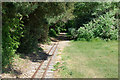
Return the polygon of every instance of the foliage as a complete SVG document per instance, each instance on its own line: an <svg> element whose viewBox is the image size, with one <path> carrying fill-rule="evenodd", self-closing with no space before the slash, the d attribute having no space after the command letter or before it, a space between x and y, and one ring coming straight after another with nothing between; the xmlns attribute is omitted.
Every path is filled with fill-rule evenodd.
<svg viewBox="0 0 120 80"><path fill-rule="evenodd" d="M91 14L95 11L95 10L97 6L100 6L98 4L100 3L96 2L92 3L94 2L79 2L81 3L77 3L76 2L75 7L73 14L76 16L74 20L75 24L74 22L74 27L78 29L80 26L83 26L83 24L87 24L88 22L92 20L92 18L95 18L95 16Z"/></svg>
<svg viewBox="0 0 120 80"><path fill-rule="evenodd" d="M113 8L118 8L118 4L114 2L108 2L104 3L100 2L82 2L80 3L75 3L75 7L74 12L73 12L76 17L75 18L74 23L75 21L74 25L77 29L81 26L83 26L83 24L87 24L89 22L93 19L99 17L101 15L105 14L106 12L110 12L108 11L115 9Z"/></svg>
<svg viewBox="0 0 120 80"><path fill-rule="evenodd" d="M106 39L117 40L118 36L117 20L117 18L116 20L114 16L116 12L116 10L110 10L112 11L105 13L107 14L102 15L97 18L92 20L92 21L87 24L84 24L84 27L80 27L78 30L78 37L77 35L78 39L80 38L83 38L87 40L89 40L93 38L99 37L100 38Z"/></svg>
<svg viewBox="0 0 120 80"><path fill-rule="evenodd" d="M20 44L19 42L21 37L22 37L23 31L23 26L24 26L22 21L20 19L23 17L18 13L17 13L11 9L16 9L15 5L11 3L6 3L5 5L4 3L3 10L3 16L2 21L3 19L2 36L2 65L4 70L4 67L9 65L14 60L12 60L14 56L14 54L16 50ZM7 8L10 6L12 6L12 8ZM11 12L12 10L12 14Z"/></svg>
<svg viewBox="0 0 120 80"><path fill-rule="evenodd" d="M49 36L54 37L58 36L57 35L55 30L54 29L50 29L49 34Z"/></svg>
<svg viewBox="0 0 120 80"><path fill-rule="evenodd" d="M36 9L37 5L36 4L32 5L34 4L28 2L24 3L22 3L18 2L20 3L10 2L8 3L3 3L2 6L3 4L2 13L3 16L2 21L3 21L2 25L3 23L2 28L3 26L2 31L2 36L3 34L2 39L2 64L4 70L5 67L9 67L9 65L11 65L13 61L13 58L17 49L18 49L20 44L20 40L24 35L25 29L24 31L24 26L23 17L25 16L29 16L27 15L31 13Z"/></svg>
<svg viewBox="0 0 120 80"><path fill-rule="evenodd" d="M84 27L80 27L78 30L78 33L77 40L84 40L84 39L88 41L93 38L93 32L90 30L85 29Z"/></svg>
<svg viewBox="0 0 120 80"><path fill-rule="evenodd" d="M58 22L57 24L56 22L55 29L56 33L59 34L61 32L65 32L66 31L65 26L65 22Z"/></svg>
<svg viewBox="0 0 120 80"><path fill-rule="evenodd" d="M100 3L96 2L94 3L77 3L75 4L74 15L76 16L75 19L68 21L68 23L66 23L66 25L68 29L68 33L70 36L72 38L76 40L85 40L89 41L93 38L99 37L100 38L107 40L117 40L118 36L118 28L117 24L118 18L116 17L117 13L119 16L118 11L117 3L107 2L109 3ZM91 8L92 6L92 10Z"/></svg>
<svg viewBox="0 0 120 80"><path fill-rule="evenodd" d="M78 34L75 28L69 28L68 31L68 36L73 39L77 38Z"/></svg>

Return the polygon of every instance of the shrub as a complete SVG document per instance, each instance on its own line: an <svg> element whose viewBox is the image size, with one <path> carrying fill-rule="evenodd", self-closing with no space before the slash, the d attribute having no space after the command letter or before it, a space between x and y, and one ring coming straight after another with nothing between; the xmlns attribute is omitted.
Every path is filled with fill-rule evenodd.
<svg viewBox="0 0 120 80"><path fill-rule="evenodd" d="M49 36L54 37L58 36L57 35L55 30L54 29L50 29L49 34Z"/></svg>
<svg viewBox="0 0 120 80"><path fill-rule="evenodd" d="M78 36L77 37L78 37L78 39L77 40L81 40L81 39L79 39L79 38L83 38L88 41L93 38L93 32L91 30L85 29L85 27L81 27L78 29ZM83 39L82 39L83 40Z"/></svg>
<svg viewBox="0 0 120 80"><path fill-rule="evenodd" d="M105 39L117 39L118 32L117 27L117 19L115 19L114 14L115 16L114 12L111 11L101 16L97 19L96 18L96 22L94 19L93 24L95 24L95 26L91 28L95 29L93 30L94 34L95 37L99 37Z"/></svg>
<svg viewBox="0 0 120 80"><path fill-rule="evenodd" d="M18 47L20 43L19 43L21 36L22 38L23 29L22 31L22 26L20 25L22 25L20 20L16 18L8 18L6 15L7 19L4 23L6 24L3 24L2 33L3 37L2 35L2 64L3 68L8 67L13 61L14 54L16 51L16 50ZM4 18L5 20L5 17Z"/></svg>
<svg viewBox="0 0 120 80"><path fill-rule="evenodd" d="M107 13L102 15L95 19L94 19L87 24L84 24L84 26L79 28L77 31L78 32L77 39L78 40L83 40L83 38L87 40L88 41L93 38L94 38L98 37L103 39L106 40L110 40L108 39L113 40L117 40L118 38L118 32L117 23L117 19L115 17L116 10L114 10L107 12Z"/></svg>
<svg viewBox="0 0 120 80"><path fill-rule="evenodd" d="M59 34L60 34L60 27L57 26L56 29L56 33Z"/></svg>
<svg viewBox="0 0 120 80"><path fill-rule="evenodd" d="M75 28L69 28L68 31L68 35L71 35L69 37L73 39L76 39L78 35L78 33Z"/></svg>

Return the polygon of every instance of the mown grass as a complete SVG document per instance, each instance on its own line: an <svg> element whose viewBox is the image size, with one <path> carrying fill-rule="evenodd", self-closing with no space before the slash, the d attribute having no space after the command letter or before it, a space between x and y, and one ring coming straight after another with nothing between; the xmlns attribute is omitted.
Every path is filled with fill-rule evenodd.
<svg viewBox="0 0 120 80"><path fill-rule="evenodd" d="M64 64L63 62L60 72L59 70L59 75L60 73L61 77L68 78L118 78L118 42L116 41L108 41L108 42L101 40L97 40L99 41L89 41L91 42L83 41L71 41L70 46L66 47L63 52L62 57L62 61L64 61Z"/></svg>

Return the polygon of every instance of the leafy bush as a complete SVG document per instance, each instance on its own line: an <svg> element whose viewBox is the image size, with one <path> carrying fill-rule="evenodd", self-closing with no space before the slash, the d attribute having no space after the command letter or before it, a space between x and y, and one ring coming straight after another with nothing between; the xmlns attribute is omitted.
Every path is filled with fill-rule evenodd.
<svg viewBox="0 0 120 80"><path fill-rule="evenodd" d="M113 40L117 40L118 36L117 20L115 17L115 14L117 10L113 10L108 12L107 13L102 15L95 19L94 19L87 24L84 24L84 26L79 28L77 32L78 32L77 39L78 40L80 40L84 38L85 40L89 41L90 39L98 37L106 40L110 39Z"/></svg>
<svg viewBox="0 0 120 80"><path fill-rule="evenodd" d="M57 35L55 30L54 29L50 29L49 34L49 36L54 37L58 36Z"/></svg>
<svg viewBox="0 0 120 80"><path fill-rule="evenodd" d="M80 27L78 30L78 34L77 38L78 36L77 40L84 40L84 39L88 41L93 38L93 32L90 30L84 28L86 27Z"/></svg>
<svg viewBox="0 0 120 80"><path fill-rule="evenodd" d="M94 35L95 37L99 37L105 39L117 39L118 32L117 25L117 19L115 19L114 14L115 16L115 11L111 11L99 17L96 21L94 19L93 23L94 25L95 23L94 28L92 27L94 30L93 29Z"/></svg>
<svg viewBox="0 0 120 80"><path fill-rule="evenodd" d="M71 35L69 37L73 39L76 39L78 35L78 33L75 28L69 28L68 31L68 35Z"/></svg>
<svg viewBox="0 0 120 80"><path fill-rule="evenodd" d="M16 51L16 50L20 44L19 42L21 37L22 37L23 31L22 27L23 25L19 19L17 18L9 18L6 16L5 18L3 15L4 19L3 17L4 20L7 19L4 23L6 24L3 24L2 33L3 37L2 35L2 63L3 69L6 65L7 66L11 64L13 60L14 54Z"/></svg>
<svg viewBox="0 0 120 80"><path fill-rule="evenodd" d="M57 27L56 33L59 34L60 34L60 27Z"/></svg>
<svg viewBox="0 0 120 80"><path fill-rule="evenodd" d="M32 12L33 12L36 7L36 5L31 5L33 4L28 2L24 3L20 4L22 3L9 2L11 3L4 3L4 5L2 5L2 16L3 14L2 22L3 20L2 27L2 65L3 69L7 68L8 67L12 64L15 53L18 48L19 48L20 42L21 37L23 37L24 29L23 31L24 26L23 15L24 17L26 16Z"/></svg>

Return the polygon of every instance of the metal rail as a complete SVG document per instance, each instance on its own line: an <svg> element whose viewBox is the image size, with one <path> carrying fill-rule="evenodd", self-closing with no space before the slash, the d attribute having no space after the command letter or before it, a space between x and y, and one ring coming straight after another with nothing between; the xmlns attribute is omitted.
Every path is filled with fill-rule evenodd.
<svg viewBox="0 0 120 80"><path fill-rule="evenodd" d="M35 77L38 71L41 67L44 61L43 60L35 72L32 77L33 79ZM55 43L51 48L48 53L49 54L55 45Z"/></svg>
<svg viewBox="0 0 120 80"><path fill-rule="evenodd" d="M45 76L48 68L52 59L52 57L51 57L48 63L44 73L43 73L42 78L42 80ZM53 56L56 50L59 43L60 42L58 42L52 54L52 56Z"/></svg>
<svg viewBox="0 0 120 80"><path fill-rule="evenodd" d="M55 45L56 45L56 46L52 54L52 56L51 56L49 61L48 62L44 72L42 75L42 79L45 77L46 73L52 59L53 55L54 55L56 50L59 43L58 41L58 43L53 45L49 51L48 54L49 54ZM35 78L36 75L40 69L44 62L43 60L35 72L32 77L32 79Z"/></svg>

